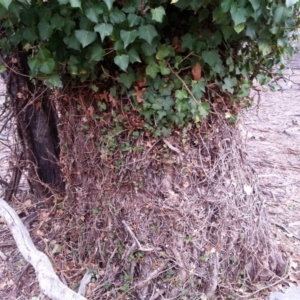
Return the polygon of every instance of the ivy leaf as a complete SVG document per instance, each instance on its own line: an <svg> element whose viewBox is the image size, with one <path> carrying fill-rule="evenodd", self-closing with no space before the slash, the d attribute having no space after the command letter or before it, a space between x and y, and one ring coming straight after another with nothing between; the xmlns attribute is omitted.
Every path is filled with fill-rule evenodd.
<svg viewBox="0 0 300 300"><path fill-rule="evenodd" d="M259 9L261 2L261 0L249 0L249 1L251 4L255 12L256 11ZM293 0L297 2L299 0Z"/></svg>
<svg viewBox="0 0 300 300"><path fill-rule="evenodd" d="M152 19L153 20L157 21L157 22L161 23L165 14L166 14L165 9L161 6L158 7L154 9L151 9Z"/></svg>
<svg viewBox="0 0 300 300"><path fill-rule="evenodd" d="M118 24L124 22L126 20L126 16L123 11L114 8L114 9L111 10L110 15L110 19L111 23L116 24Z"/></svg>
<svg viewBox="0 0 300 300"><path fill-rule="evenodd" d="M149 24L148 25L142 26L139 27L139 36L140 38L146 40L151 46L152 41L154 38L154 37L158 36L158 34L154 26Z"/></svg>
<svg viewBox="0 0 300 300"><path fill-rule="evenodd" d="M103 41L105 37L111 35L113 31L113 27L112 24L104 23L100 24L98 24L94 27L94 31L98 32L100 35L102 41Z"/></svg>
<svg viewBox="0 0 300 300"><path fill-rule="evenodd" d="M38 25L39 33L42 40L46 40L50 38L51 36L53 31L52 27L49 22L44 19L40 21Z"/></svg>
<svg viewBox="0 0 300 300"><path fill-rule="evenodd" d="M123 71L126 71L129 64L129 56L124 54L116 56L115 55L114 62L114 63L120 67Z"/></svg>
<svg viewBox="0 0 300 300"><path fill-rule="evenodd" d="M234 25L234 29L237 33L241 33L239 32L243 31L244 27L245 29L245 25L246 24L242 23L240 24L239 24L235 26Z"/></svg>
<svg viewBox="0 0 300 300"><path fill-rule="evenodd" d="M40 60L36 57L31 57L27 59L28 63L28 64L31 70L32 71L34 72L39 69L39 68L41 64Z"/></svg>
<svg viewBox="0 0 300 300"><path fill-rule="evenodd" d="M52 86L57 87L61 87L62 85L61 79L59 75L57 74L53 74L47 79L47 83Z"/></svg>
<svg viewBox="0 0 300 300"><path fill-rule="evenodd" d="M75 36L82 45L83 48L92 43L92 42L96 40L97 36L98 35L94 32L89 31L85 30L75 30Z"/></svg>
<svg viewBox="0 0 300 300"><path fill-rule="evenodd" d="M100 61L102 60L105 53L105 50L101 47L102 46L98 44L94 44L92 48L90 57L89 62L96 61Z"/></svg>
<svg viewBox="0 0 300 300"><path fill-rule="evenodd" d="M206 50L202 52L202 57L204 61L205 62L209 65L213 67L219 63L221 63L221 60L218 52L215 48L214 50Z"/></svg>
<svg viewBox="0 0 300 300"><path fill-rule="evenodd" d="M98 23L99 19L98 21L99 14L97 12L94 8L88 8L85 10L85 14L87 18L91 21L95 23Z"/></svg>
<svg viewBox="0 0 300 300"><path fill-rule="evenodd" d="M81 8L81 0L69 0L69 2L71 5L71 7L77 8Z"/></svg>
<svg viewBox="0 0 300 300"><path fill-rule="evenodd" d="M274 19L275 23L280 23L284 21L288 18L292 16L293 12L293 8L291 6L290 8L285 6L282 3L281 5L279 4L275 10L274 13Z"/></svg>
<svg viewBox="0 0 300 300"><path fill-rule="evenodd" d="M157 74L160 70L159 66L157 65L159 64L153 63L152 63L148 65L146 69L146 74L152 78L154 79L157 75Z"/></svg>
<svg viewBox="0 0 300 300"><path fill-rule="evenodd" d="M182 40L182 45L180 46L184 49L188 49L191 50L193 49L193 45L195 40L191 34L189 33L188 33L184 35L181 40Z"/></svg>
<svg viewBox="0 0 300 300"><path fill-rule="evenodd" d="M262 52L263 56L265 56L272 52L271 46L270 45L268 41L269 40L260 40L258 41L259 51Z"/></svg>
<svg viewBox="0 0 300 300"><path fill-rule="evenodd" d="M68 48L76 50L80 50L80 44L76 37L73 34L72 36L68 36L64 37L63 41L67 46Z"/></svg>
<svg viewBox="0 0 300 300"><path fill-rule="evenodd" d="M122 73L119 78L118 81L123 84L124 84L124 85L128 90L132 85L132 84L135 80L135 76L133 72L129 72L128 74L126 73Z"/></svg>
<svg viewBox="0 0 300 300"><path fill-rule="evenodd" d="M297 3L299 1L297 0L286 0L286 7L289 7Z"/></svg>
<svg viewBox="0 0 300 300"><path fill-rule="evenodd" d="M139 32L136 30L129 31L121 30L120 32L120 36L124 44L124 48L125 48L131 43L139 36Z"/></svg>
<svg viewBox="0 0 300 300"><path fill-rule="evenodd" d="M49 58L41 64L40 71L45 74L51 74L53 71L55 66L55 62L54 59L50 58Z"/></svg>
<svg viewBox="0 0 300 300"><path fill-rule="evenodd" d="M128 52L129 57L129 61L132 63L139 62L141 62L139 55L135 48L131 48Z"/></svg>
<svg viewBox="0 0 300 300"><path fill-rule="evenodd" d="M224 83L222 87L224 89L222 90L227 90L228 92L232 94L234 91L234 87L238 86L237 85L237 81L236 77L231 77L229 76L224 79Z"/></svg>
<svg viewBox="0 0 300 300"><path fill-rule="evenodd" d="M127 19L129 23L130 28L131 27L132 27L140 24L142 20L143 19L139 16L135 14L131 14L133 13L129 14L128 15Z"/></svg>
<svg viewBox="0 0 300 300"><path fill-rule="evenodd" d="M205 87L206 83L204 79L199 80L201 81L195 83L192 88L192 92L194 96L197 100L200 100L203 95L203 94L205 91Z"/></svg>
<svg viewBox="0 0 300 300"><path fill-rule="evenodd" d="M245 22L247 18L248 14L246 9L242 7L240 7L236 4L233 4L230 10L231 15L235 25L237 25L241 23L245 23Z"/></svg>
<svg viewBox="0 0 300 300"><path fill-rule="evenodd" d="M169 56L174 54L174 50L172 46L163 44L164 45L162 45L158 47L158 51L156 55L156 59L161 60L168 56Z"/></svg>
<svg viewBox="0 0 300 300"><path fill-rule="evenodd" d="M103 0L106 4L109 10L111 10L113 3L115 0Z"/></svg>
<svg viewBox="0 0 300 300"><path fill-rule="evenodd" d="M10 4L11 4L12 0L0 0L0 4L2 4L7 10Z"/></svg>
<svg viewBox="0 0 300 300"><path fill-rule="evenodd" d="M207 117L208 116L210 111L210 107L209 103L203 102L202 102L200 106L199 104L198 111L199 113L201 118L203 119Z"/></svg>
<svg viewBox="0 0 300 300"><path fill-rule="evenodd" d="M223 0L221 3L221 8L223 12L224 13L228 12L232 6L233 2L233 0Z"/></svg>
<svg viewBox="0 0 300 300"><path fill-rule="evenodd" d="M175 94L176 99L181 100L182 100L188 97L188 94L186 90L177 90L176 89Z"/></svg>

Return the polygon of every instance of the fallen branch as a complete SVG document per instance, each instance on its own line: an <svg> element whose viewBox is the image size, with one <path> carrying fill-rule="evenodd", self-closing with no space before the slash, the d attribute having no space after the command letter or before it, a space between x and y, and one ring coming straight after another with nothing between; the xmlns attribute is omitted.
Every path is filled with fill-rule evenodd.
<svg viewBox="0 0 300 300"><path fill-rule="evenodd" d="M16 213L4 200L0 199L0 215L6 222L13 236L17 246L26 261L34 267L39 283L41 291L53 300L59 300L63 299L68 300L82 300L87 299L76 293L63 284L55 273L49 258L43 253L37 250L32 241L28 231Z"/></svg>

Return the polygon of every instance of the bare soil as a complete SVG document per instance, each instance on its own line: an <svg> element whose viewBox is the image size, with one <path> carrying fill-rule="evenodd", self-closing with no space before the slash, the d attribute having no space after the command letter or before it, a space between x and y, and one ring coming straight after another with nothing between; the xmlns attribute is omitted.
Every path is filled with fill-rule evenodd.
<svg viewBox="0 0 300 300"><path fill-rule="evenodd" d="M300 152L300 54L296 54L292 61L290 61L288 65L290 69L284 71L284 78L276 82L283 88L276 92L272 92L270 88L264 88L256 97L255 105L245 113L242 127L246 137L248 159L257 173L272 227L276 241L281 249L290 259L290 265L289 274L285 280L276 286L272 287L272 290L278 290L283 287L288 286L300 286L300 166L299 162ZM251 299L260 299L257 295Z"/></svg>
<svg viewBox="0 0 300 300"><path fill-rule="evenodd" d="M255 104L244 114L241 129L244 134L247 147L247 158L251 163L257 174L272 227L274 237L280 248L290 259L288 274L282 280L278 277L278 284L270 286L256 286L260 293L251 294L243 299L265 299L271 291L290 286L300 286L300 218L299 214L300 204L300 166L299 162L300 150L300 55L296 55L289 65L292 69L285 71L285 76L288 80L281 79L278 83L282 85L282 90L273 93L269 88L264 88L256 97ZM33 269L21 258L10 235L4 223L0 219L0 252L7 256L7 261L0 257L0 299L10 300L17 299L29 299L34 296L45 299L39 292ZM30 198L23 189L19 199L14 199L13 206L31 229L31 233L37 248L51 256L46 241L39 230L39 223L29 218L33 215L34 207ZM8 128L0 137L2 144L0 149L2 158L0 175L3 180L9 181L9 175L6 171L9 165L10 143L7 133L12 129ZM69 279L66 272L62 279ZM55 268L60 269L60 265L56 264ZM43 211L40 218L43 223ZM61 256L61 265L65 263Z"/></svg>

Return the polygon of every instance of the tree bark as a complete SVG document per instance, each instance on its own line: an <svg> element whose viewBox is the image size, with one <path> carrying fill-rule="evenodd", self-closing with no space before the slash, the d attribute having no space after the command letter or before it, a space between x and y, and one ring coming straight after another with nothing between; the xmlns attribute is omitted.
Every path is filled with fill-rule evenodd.
<svg viewBox="0 0 300 300"><path fill-rule="evenodd" d="M24 153L24 157L25 163L28 167L28 180L33 193L39 198L50 195L54 193L64 191L64 185L60 168L58 162L60 150L55 111L49 98L49 90L42 82L32 83L29 78L26 65L22 64L22 60L18 59L17 64L13 65L5 77L7 92L10 96L12 109L16 120L17 130Z"/></svg>

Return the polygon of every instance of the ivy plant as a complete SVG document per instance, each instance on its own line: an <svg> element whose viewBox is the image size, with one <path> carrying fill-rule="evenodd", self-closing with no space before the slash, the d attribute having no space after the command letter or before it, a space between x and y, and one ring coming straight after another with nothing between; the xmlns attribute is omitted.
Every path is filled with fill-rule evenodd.
<svg viewBox="0 0 300 300"><path fill-rule="evenodd" d="M21 49L26 54L30 78L34 80L42 80L48 85L61 88L70 77L75 81L93 81L92 89L98 93L97 83L104 79L112 78L119 83L118 93L131 97L150 128L168 132L174 127L181 127L188 122L199 122L209 115L213 99L220 97L228 99L233 103L248 96L251 87L254 81L264 84L273 76L275 64L283 67L285 58L294 54L290 40L299 23L300 0L273 1L261 0L117 0L55 0L51 1L35 0L0 0L0 16L1 28L0 45L2 57Z"/></svg>

